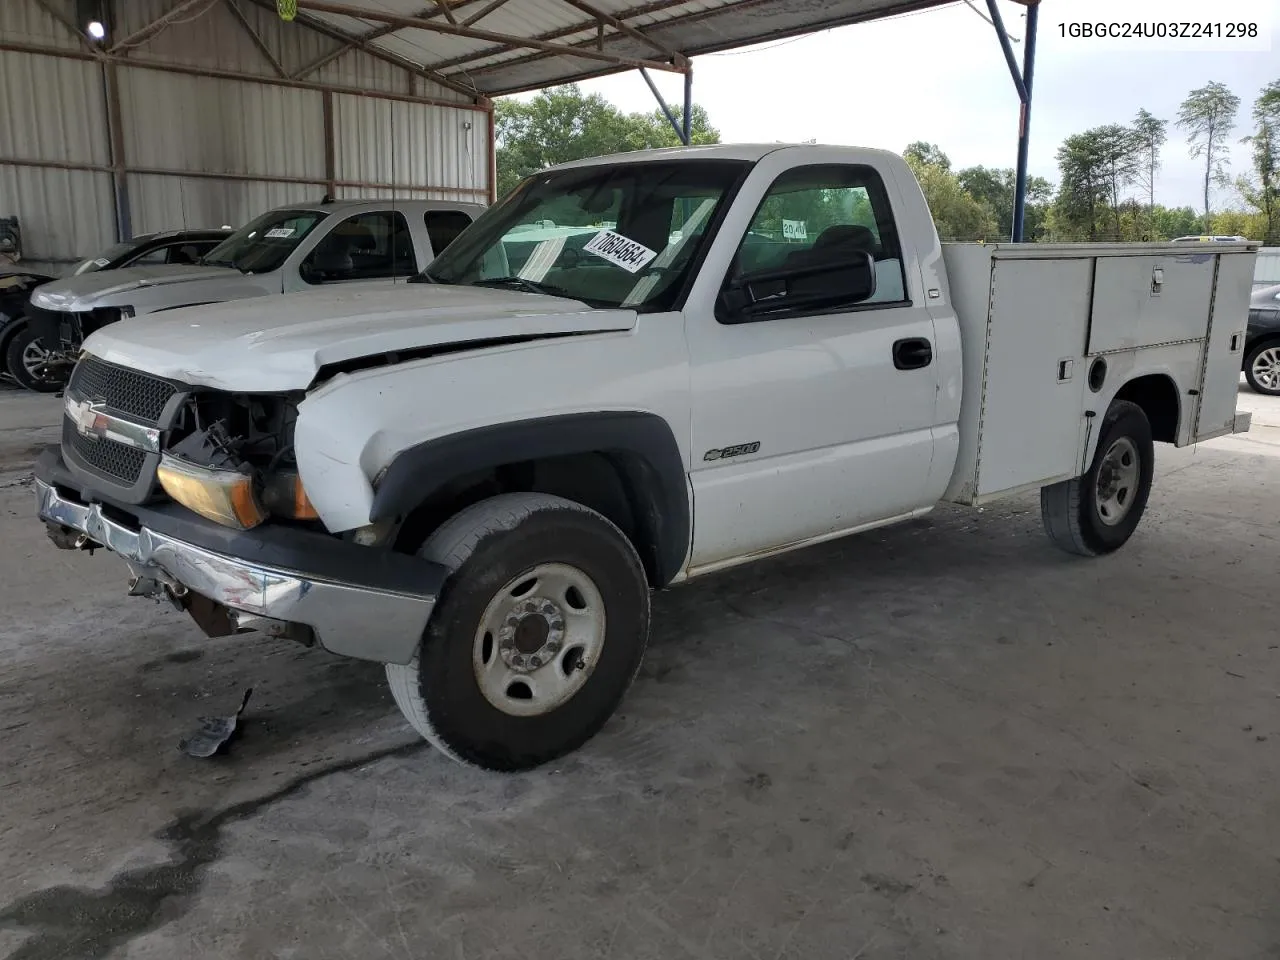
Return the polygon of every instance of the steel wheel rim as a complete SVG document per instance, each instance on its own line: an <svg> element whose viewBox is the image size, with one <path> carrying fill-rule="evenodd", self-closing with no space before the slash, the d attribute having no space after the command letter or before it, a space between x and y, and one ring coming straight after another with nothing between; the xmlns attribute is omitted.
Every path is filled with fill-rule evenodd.
<svg viewBox="0 0 1280 960"><path fill-rule="evenodd" d="M1125 519L1133 507L1141 474L1141 458L1135 443L1129 437L1120 437L1108 448L1099 467L1095 488L1095 502L1101 522L1108 526L1118 525Z"/></svg>
<svg viewBox="0 0 1280 960"><path fill-rule="evenodd" d="M41 380L48 379L47 375L38 369L50 359L51 352L43 348L40 339L35 339L26 345L21 356L23 367L27 374L34 379Z"/></svg>
<svg viewBox="0 0 1280 960"><path fill-rule="evenodd" d="M1267 389L1274 390L1280 390L1280 347L1270 347L1260 352L1255 358L1251 368L1254 380Z"/></svg>
<svg viewBox="0 0 1280 960"><path fill-rule="evenodd" d="M599 660L605 638L605 609L602 595L592 579L582 570L568 564L544 563L513 577L494 595L484 611L473 642L473 666L477 683L486 700L501 712L518 717L541 716L559 708L582 689Z"/></svg>

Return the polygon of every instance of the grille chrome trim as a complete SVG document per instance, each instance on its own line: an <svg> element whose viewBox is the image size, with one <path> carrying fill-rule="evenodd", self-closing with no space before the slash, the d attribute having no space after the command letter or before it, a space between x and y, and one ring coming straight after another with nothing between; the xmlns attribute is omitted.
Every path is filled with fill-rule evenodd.
<svg viewBox="0 0 1280 960"><path fill-rule="evenodd" d="M157 428L143 425L106 412L106 401L83 396L69 388L64 393L64 409L67 417L81 436L94 440L109 440L147 452L158 453L160 449L160 432Z"/></svg>

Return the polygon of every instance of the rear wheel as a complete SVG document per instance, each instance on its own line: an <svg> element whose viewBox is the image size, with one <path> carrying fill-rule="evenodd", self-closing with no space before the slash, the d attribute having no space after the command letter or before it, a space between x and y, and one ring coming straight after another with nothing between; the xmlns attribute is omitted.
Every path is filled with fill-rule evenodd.
<svg viewBox="0 0 1280 960"><path fill-rule="evenodd" d="M413 661L386 667L392 695L412 727L452 758L492 770L527 770L571 752L592 737L610 717L638 671L648 635L650 591L635 548L607 518L575 502L543 494L504 494L472 505L444 524L430 537L419 554L451 569Z"/></svg>
<svg viewBox="0 0 1280 960"><path fill-rule="evenodd" d="M1273 396L1280 396L1280 342L1273 341L1260 344L1251 350L1245 361L1244 372L1249 386L1256 392Z"/></svg>
<svg viewBox="0 0 1280 960"><path fill-rule="evenodd" d="M5 360L8 372L21 386L37 392L50 393L61 389L64 384L64 377L49 373L42 368L54 357L41 340L28 325L24 325L8 341Z"/></svg>
<svg viewBox="0 0 1280 960"><path fill-rule="evenodd" d="M1084 476L1041 489L1042 523L1051 540L1061 549L1081 556L1096 556L1114 551L1126 543L1142 518L1148 498L1153 475L1154 451L1149 421L1141 408L1128 401L1114 401L1104 417L1092 466Z"/></svg>

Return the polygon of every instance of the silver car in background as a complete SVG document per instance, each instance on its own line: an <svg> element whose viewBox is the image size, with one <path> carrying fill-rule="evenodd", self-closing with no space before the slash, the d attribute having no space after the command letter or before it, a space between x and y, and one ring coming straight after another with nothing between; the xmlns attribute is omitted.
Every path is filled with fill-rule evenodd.
<svg viewBox="0 0 1280 960"><path fill-rule="evenodd" d="M68 374L82 343L94 330L124 318L182 307L306 290L328 285L379 285L407 280L419 272L485 208L478 204L428 200L326 201L313 204L297 204L271 210L243 226L193 265L156 265L75 276L41 286L32 295L26 314L50 356L46 377Z"/></svg>

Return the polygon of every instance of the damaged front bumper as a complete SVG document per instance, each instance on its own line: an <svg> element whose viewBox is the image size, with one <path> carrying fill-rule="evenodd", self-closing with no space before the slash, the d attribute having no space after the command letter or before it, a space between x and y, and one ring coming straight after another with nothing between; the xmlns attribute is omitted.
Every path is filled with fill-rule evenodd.
<svg viewBox="0 0 1280 960"><path fill-rule="evenodd" d="M117 504L80 489L55 447L42 452L34 472L39 516L48 526L51 539L62 549L91 549L99 545L124 559L134 575L132 594L167 597L191 614L211 636L257 629L290 636L314 636L324 648L335 654L386 663L407 663L413 657L448 569L418 558L343 541L324 534L277 524L240 532L208 521L175 504L146 507Z"/></svg>

